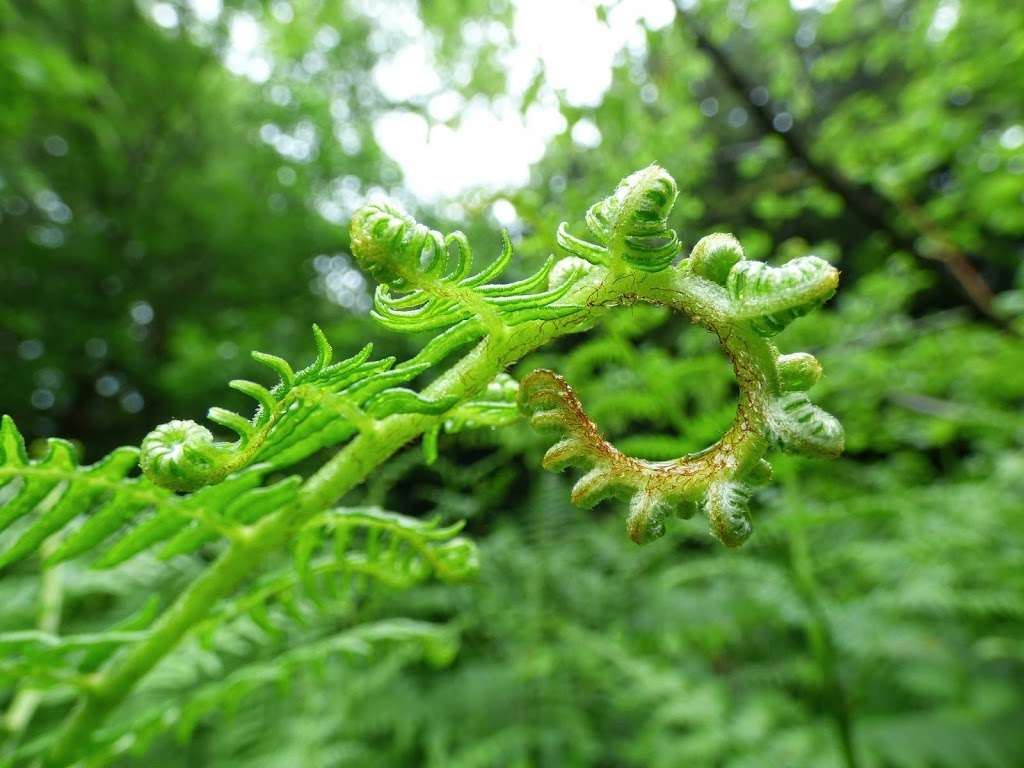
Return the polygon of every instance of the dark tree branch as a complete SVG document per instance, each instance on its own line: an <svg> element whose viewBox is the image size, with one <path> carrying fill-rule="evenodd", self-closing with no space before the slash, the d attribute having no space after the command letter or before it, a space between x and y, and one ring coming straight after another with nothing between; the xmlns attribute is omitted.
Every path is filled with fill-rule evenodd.
<svg viewBox="0 0 1024 768"><path fill-rule="evenodd" d="M788 130L779 130L774 123L775 112L770 103L756 104L750 99L753 84L737 67L722 48L715 44L695 21L686 12L679 10L676 17L677 24L694 37L697 48L711 59L720 77L744 101L763 134L778 136L791 156L797 159L827 188L842 197L848 208L872 229L885 235L894 247L916 255L933 268L944 267L940 272L944 278L951 279L970 302L986 319L1007 331L1012 329L992 308L993 292L966 255L955 246L938 225L917 208L892 201L873 186L853 182L834 167L815 158L802 137L802 133L795 124ZM916 231L907 232L897 223L902 212L912 221ZM935 254L923 252L918 242L925 238L934 246Z"/></svg>

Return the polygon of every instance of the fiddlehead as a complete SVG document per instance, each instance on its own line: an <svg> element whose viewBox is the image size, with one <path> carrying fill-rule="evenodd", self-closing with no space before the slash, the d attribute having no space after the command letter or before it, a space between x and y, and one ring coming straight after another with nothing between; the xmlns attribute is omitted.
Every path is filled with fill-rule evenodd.
<svg viewBox="0 0 1024 768"><path fill-rule="evenodd" d="M141 445L140 461L143 472L157 484L175 491L188 491L206 484L217 472L217 466L226 464L228 451L215 443L212 432L191 420L173 420L158 427L147 435Z"/></svg>
<svg viewBox="0 0 1024 768"><path fill-rule="evenodd" d="M64 537L44 558L49 566L107 547L93 563L98 568L111 568L162 543L158 555L165 558L194 551L206 542L260 519L295 497L300 479L294 476L265 487L262 483L270 468L268 464L259 464L188 496L180 496L141 477L130 477L140 454L135 448L120 448L93 465L79 466L73 445L57 438L49 441L45 455L34 461L27 456L23 439L11 419L4 417L0 430L0 484L14 479L15 492L0 509L0 532L19 522L23 526L16 538L0 551L0 569L41 551L44 542L57 534Z"/></svg>
<svg viewBox="0 0 1024 768"><path fill-rule="evenodd" d="M557 234L558 244L570 252L590 262L616 267L620 264L648 272L657 272L669 265L679 253L680 245L676 233L668 225L667 220L678 194L675 180L661 167L652 165L627 177L621 181L612 195L590 207L586 214L586 225L598 243L591 243L571 236L565 223L560 224Z"/></svg>
<svg viewBox="0 0 1024 768"><path fill-rule="evenodd" d="M729 547L745 542L752 530L748 510L753 486L770 478L770 466L763 457L770 445L813 456L832 457L842 451L843 433L837 420L811 403L803 391L817 382L822 370L813 356L803 353L782 356L767 340L798 317L810 311L833 295L839 272L818 257L803 257L778 268L745 259L741 246L731 235L717 234L703 238L677 269L666 269L671 261L669 244L677 241L661 228L675 198L674 189L664 182L661 169L648 169L624 180L614 195L588 211L587 224L602 245L583 243L559 229L559 243L574 255L611 266L618 253L624 265L617 269L660 273L637 298L673 307L716 334L733 365L741 391L735 422L722 439L708 449L670 461L652 462L624 455L603 438L567 382L552 371L540 370L524 379L518 400L534 426L556 430L562 437L544 456L543 466L556 470L575 465L588 470L572 489L572 501L587 508L610 496L629 500L627 529L632 540L642 544L662 535L669 512L688 518L700 506L706 511L712 533ZM653 237L654 241L637 237L637 232ZM620 233L615 226L622 225L629 235Z"/></svg>
<svg viewBox="0 0 1024 768"><path fill-rule="evenodd" d="M574 281L568 275L555 286L543 290L555 261L552 256L535 274L522 280L506 284L494 283L512 259L512 245L506 233L502 233L501 252L492 263L476 274L472 274L473 254L467 239L458 231L445 236L420 224L404 213L389 205L368 205L358 211L352 220L351 233L353 252L361 266L381 281L374 298L374 317L387 328L402 332L426 331L450 327L467 320L461 332L474 338L539 317L554 318L571 313L573 309L556 306L572 287Z"/></svg>

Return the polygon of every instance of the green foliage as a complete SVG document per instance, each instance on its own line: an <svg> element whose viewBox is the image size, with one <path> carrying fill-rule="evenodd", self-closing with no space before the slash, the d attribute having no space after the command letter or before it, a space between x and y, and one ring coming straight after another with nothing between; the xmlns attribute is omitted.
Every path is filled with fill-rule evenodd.
<svg viewBox="0 0 1024 768"><path fill-rule="evenodd" d="M85 764L99 766L107 765L123 755L144 756L157 737L172 732L179 743L189 742L200 722L223 713L237 712L254 693L265 687L286 690L293 687L296 675L313 671L313 676L323 678L322 670L327 664L350 663L355 659L380 655L387 646L398 646L406 665L422 657L434 667L446 667L457 652L457 639L449 629L424 622L405 620L388 620L362 625L318 641L295 645L265 661L247 664L214 681L208 682L181 695L172 710L161 704L121 720L98 735L97 741L105 746L96 751Z"/></svg>
<svg viewBox="0 0 1024 768"><path fill-rule="evenodd" d="M430 2L0 2L0 400L3 404L0 531L0 763L17 768L78 763L119 766L632 766L970 768L1020 763L1024 680L1021 486L1023 112L1021 8L997 2L633 3ZM519 419L518 401L534 390L553 399L561 438L593 428L574 458L586 472L620 454L632 467L676 463L729 435L740 409L756 404L760 457L739 474L716 471L685 500L619 487L638 535L681 513L665 536L639 549L623 536L617 508L574 509L571 479L536 470L551 443ZM375 266L344 228L363 200L398 199L363 210L387 237L375 252L407 275L371 291L357 270ZM701 294L696 330L662 301L682 284ZM326 340L354 357L349 384L323 375ZM762 352L736 370L718 335ZM139 476L133 445L157 423ZM804 316L830 294L839 269L844 288L825 310ZM498 257L472 267L468 242ZM617 291L593 293L612 269ZM413 195L430 174L436 196ZM419 150L396 143L396 124Z"/></svg>
<svg viewBox="0 0 1024 768"><path fill-rule="evenodd" d="M476 548L470 541L455 536L462 524L445 526L371 508L330 510L310 520L295 538L291 559L253 581L243 592L214 607L190 629L196 643L165 660L171 685L183 689L170 713L164 700L151 706L125 708L114 723L91 736L82 756L87 764L104 765L126 750L142 755L153 739L169 731L186 740L201 719L223 707L234 707L257 687L287 681L298 669L314 667L337 654L370 656L380 643L418 647L433 665L449 664L454 653L454 628L404 620L377 621L322 635L304 645L288 640L297 629L352 613L354 602L366 595L371 581L392 590L409 588L433 576L451 582L473 577L477 569ZM158 600L150 600L138 611L104 632L60 635L35 630L0 633L5 662L0 672L8 682L31 689L54 691L69 689L87 694L96 684L91 676L118 651L150 639L159 610ZM4 764L13 765L51 746L56 732L8 755ZM201 541L179 535L170 545L189 539L187 548L178 543L176 554L192 552ZM260 659L273 646L287 648L282 654ZM144 703L148 697L145 686L137 696ZM195 688L196 675L208 681Z"/></svg>

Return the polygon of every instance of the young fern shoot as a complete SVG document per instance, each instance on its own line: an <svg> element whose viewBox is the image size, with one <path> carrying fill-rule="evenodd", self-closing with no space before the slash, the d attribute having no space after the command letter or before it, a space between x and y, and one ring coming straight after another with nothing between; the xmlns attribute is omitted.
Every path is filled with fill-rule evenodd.
<svg viewBox="0 0 1024 768"><path fill-rule="evenodd" d="M729 547L742 543L752 531L747 506L753 486L771 477L765 456L771 446L817 456L835 456L843 449L842 429L835 419L812 404L805 393L821 373L816 359L804 353L781 355L769 340L787 324L823 303L837 289L838 271L817 257L805 257L776 268L747 258L732 235L707 236L681 261L679 239L667 222L678 192L667 171L652 165L631 175L585 215L592 241L572 235L563 223L555 238L568 255L513 283L498 281L513 254L507 234L496 259L475 272L471 246L460 232L442 236L389 205L369 204L355 212L351 228L352 250L361 267L380 281L374 299L374 317L394 332L436 332L424 349L409 361L372 360L370 346L338 363L324 334L314 326L316 359L299 372L281 357L255 354L280 380L271 389L250 380L229 383L257 403L251 418L220 408L209 409L210 421L235 433L234 441L218 441L207 427L178 419L153 430L138 450L124 447L92 466L79 467L70 444L53 439L44 458L29 459L15 424L5 417L0 434L0 487L0 528L16 528L0 552L0 567L40 554L48 565L102 550L93 567L113 567L149 549L164 559L190 553L217 541L219 555L165 611L108 635L110 653L86 673L72 654L59 657L65 672L32 678L39 687L52 678L75 681L78 704L61 731L33 746L52 766L112 753L101 723L147 673L190 633L248 610L258 622L269 597L314 584L328 575L355 568L398 587L428 576L461 579L475 570L476 550L452 528L435 528L377 510L347 510L334 505L409 441L421 438L428 461L436 456L439 432L508 424L525 412L533 425L560 433L542 463L553 470L575 465L587 471L572 490L572 501L587 507L612 496L629 501L628 534L640 544L662 535L669 512L686 516L703 507L713 534ZM517 386L504 369L559 336L589 330L612 309L640 302L666 306L717 335L733 366L741 394L734 423L719 441L704 451L656 463L625 455L604 439L565 380L552 371L534 371ZM350 529L366 530L368 543L386 534L396 542L387 559L346 556ZM303 460L331 447L337 450L311 476L281 476ZM260 565L273 551L292 551L290 568L258 579ZM461 356L422 390L410 388L417 377L460 351Z"/></svg>

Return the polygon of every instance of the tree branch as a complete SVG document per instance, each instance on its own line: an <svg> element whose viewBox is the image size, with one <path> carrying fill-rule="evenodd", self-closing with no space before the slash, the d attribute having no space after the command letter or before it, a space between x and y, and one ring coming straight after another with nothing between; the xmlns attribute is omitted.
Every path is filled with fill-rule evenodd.
<svg viewBox="0 0 1024 768"><path fill-rule="evenodd" d="M754 85L738 68L723 49L716 45L689 14L680 9L676 16L677 24L692 35L698 49L711 59L719 75L732 90L745 101L756 123L764 134L778 136L791 156L797 159L827 188L842 197L848 208L871 228L885 235L896 248L912 253L930 265L943 265L941 273L947 280L951 279L969 302L990 322L1009 332L1015 330L993 311L993 292L970 260L920 209L896 203L872 186L855 183L832 166L815 158L803 140L801 132L795 124L787 131L779 130L774 123L775 113L769 102L757 105L749 98ZM901 212L906 213L918 231L906 232L896 223ZM925 253L916 242L925 238L935 246L935 254Z"/></svg>

